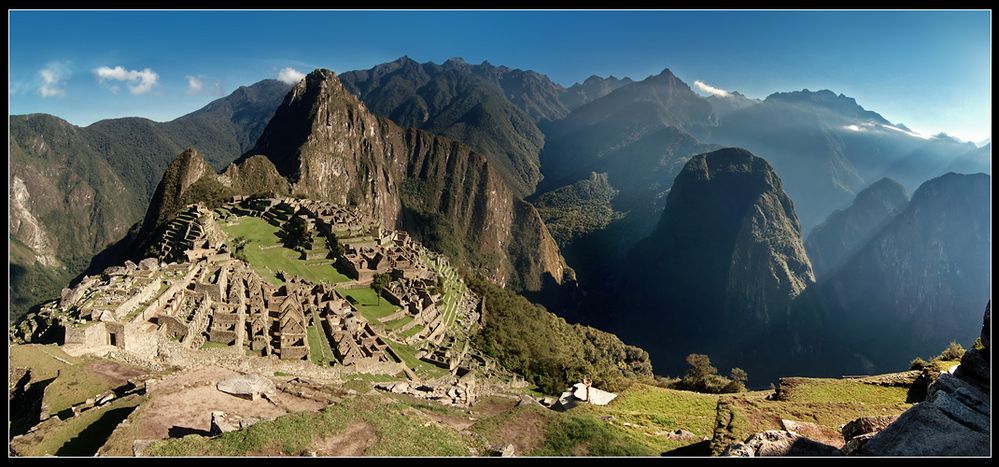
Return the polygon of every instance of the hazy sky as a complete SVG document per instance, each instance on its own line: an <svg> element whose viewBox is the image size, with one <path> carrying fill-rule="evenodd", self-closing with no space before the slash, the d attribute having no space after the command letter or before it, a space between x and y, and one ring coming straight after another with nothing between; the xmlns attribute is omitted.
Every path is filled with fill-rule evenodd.
<svg viewBox="0 0 999 467"><path fill-rule="evenodd" d="M107 117L140 116L163 122L188 113L237 88L267 78L293 79L320 66L338 72L367 68L406 55L421 62L460 57L471 63L489 63L537 71L566 86L595 74L642 79L667 67L693 87L694 81L760 98L779 91L829 89L855 98L862 106L924 134L945 133L975 142L991 136L991 17L989 11L865 12L280 12L54 12L10 11L10 114L45 112L82 126Z"/></svg>

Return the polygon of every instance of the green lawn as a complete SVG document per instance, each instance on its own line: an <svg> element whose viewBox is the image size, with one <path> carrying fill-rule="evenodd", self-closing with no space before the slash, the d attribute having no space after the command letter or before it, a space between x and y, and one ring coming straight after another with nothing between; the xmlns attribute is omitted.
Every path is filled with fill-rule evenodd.
<svg viewBox="0 0 999 467"><path fill-rule="evenodd" d="M208 349L225 348L229 347L229 344L220 343L211 341L205 341L200 348L201 349Z"/></svg>
<svg viewBox="0 0 999 467"><path fill-rule="evenodd" d="M407 315L401 318L391 321L385 323L385 329L393 332L412 321L414 317Z"/></svg>
<svg viewBox="0 0 999 467"><path fill-rule="evenodd" d="M405 338L407 338L415 335L422 331L425 327L422 325L415 325L399 335Z"/></svg>
<svg viewBox="0 0 999 467"><path fill-rule="evenodd" d="M368 287L363 288L349 289L337 289L338 292L345 297L351 297L357 302L356 306L360 312L370 323L375 324L379 319L392 314L396 312L399 308L383 298L379 300L374 290Z"/></svg>
<svg viewBox="0 0 999 467"><path fill-rule="evenodd" d="M315 326L309 326L307 329L307 340L309 348L310 359L316 364L322 366L328 366L330 362L334 359L332 351L323 332Z"/></svg>
<svg viewBox="0 0 999 467"><path fill-rule="evenodd" d="M448 371L421 360L416 357L417 349L412 346L396 342L389 339L385 339L386 343L399 355L405 365L415 371L419 376L433 378L444 376Z"/></svg>
<svg viewBox="0 0 999 467"><path fill-rule="evenodd" d="M247 240L244 252L248 261L255 270L274 285L279 285L283 282L277 278L276 273L281 270L287 274L300 276L313 282L339 283L349 281L348 277L334 268L332 259L307 261L302 260L299 253L283 246L267 249L260 248L281 245L280 239L276 234L280 229L261 218L251 217L239 217L237 223L233 225L221 224L222 228L229 237L227 244L232 248L232 239L241 236ZM313 251L325 247L325 240L317 236Z"/></svg>

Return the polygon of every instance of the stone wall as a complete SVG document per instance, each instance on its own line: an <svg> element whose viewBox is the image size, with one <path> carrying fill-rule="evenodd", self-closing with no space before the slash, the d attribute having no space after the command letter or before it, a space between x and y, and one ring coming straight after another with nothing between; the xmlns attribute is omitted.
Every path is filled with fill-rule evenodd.
<svg viewBox="0 0 999 467"><path fill-rule="evenodd" d="M81 349L86 348L91 348L108 345L108 334L104 322L94 322L87 325L74 326L70 325L65 326L64 345Z"/></svg>

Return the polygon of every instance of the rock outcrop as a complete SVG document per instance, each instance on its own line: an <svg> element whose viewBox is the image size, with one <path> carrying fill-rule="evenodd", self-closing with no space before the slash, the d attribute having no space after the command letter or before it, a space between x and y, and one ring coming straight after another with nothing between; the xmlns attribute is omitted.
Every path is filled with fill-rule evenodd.
<svg viewBox="0 0 999 467"><path fill-rule="evenodd" d="M990 446L991 405L989 381L990 373L989 369L991 314L990 302L987 308L981 333L982 348L968 350L954 373L944 373L929 387L927 399L911 408L899 416L897 420L872 437L856 452L861 455L884 456L987 456L991 453Z"/></svg>
<svg viewBox="0 0 999 467"><path fill-rule="evenodd" d="M727 457L756 457L779 456L836 456L841 454L838 448L820 443L792 432L779 430L771 430L753 434L743 442L730 445L721 455Z"/></svg>

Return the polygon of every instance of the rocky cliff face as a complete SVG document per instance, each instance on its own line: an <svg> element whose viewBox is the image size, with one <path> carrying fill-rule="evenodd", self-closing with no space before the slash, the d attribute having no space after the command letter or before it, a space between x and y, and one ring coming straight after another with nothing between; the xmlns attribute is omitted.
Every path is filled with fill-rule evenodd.
<svg viewBox="0 0 999 467"><path fill-rule="evenodd" d="M621 300L634 306L637 313L616 318L621 335L636 338L664 368L682 366L683 356L695 350L727 364L751 367L754 363L736 358L738 354L748 348L772 345L763 340L784 330L788 319L790 301L815 280L802 243L800 227L791 199L784 193L782 183L767 162L744 150L731 148L696 156L689 161L674 182L657 230L633 251Z"/></svg>
<svg viewBox="0 0 999 467"><path fill-rule="evenodd" d="M293 194L345 204L356 204L370 215L388 225L394 225L400 210L398 176L405 162L405 153L395 155L385 137L390 124L372 115L358 99L344 88L333 72L326 70L316 70L293 88L266 127L254 147L240 161L251 155L265 155L291 184Z"/></svg>
<svg viewBox="0 0 999 467"><path fill-rule="evenodd" d="M908 204L908 197L904 187L891 179L883 178L860 192L848 209L834 211L826 221L816 227L808 236L805 246L817 277L822 278L846 261L888 222Z"/></svg>
<svg viewBox="0 0 999 467"><path fill-rule="evenodd" d="M818 285L815 299L820 301L827 317L833 317L838 324L835 328L841 339L872 362L872 371L893 370L903 366L914 356L929 356L946 347L949 341L971 342L978 328L980 306L990 299L991 270L990 177L984 174L965 175L949 174L926 182L914 193L907 207L877 234L833 275Z"/></svg>

